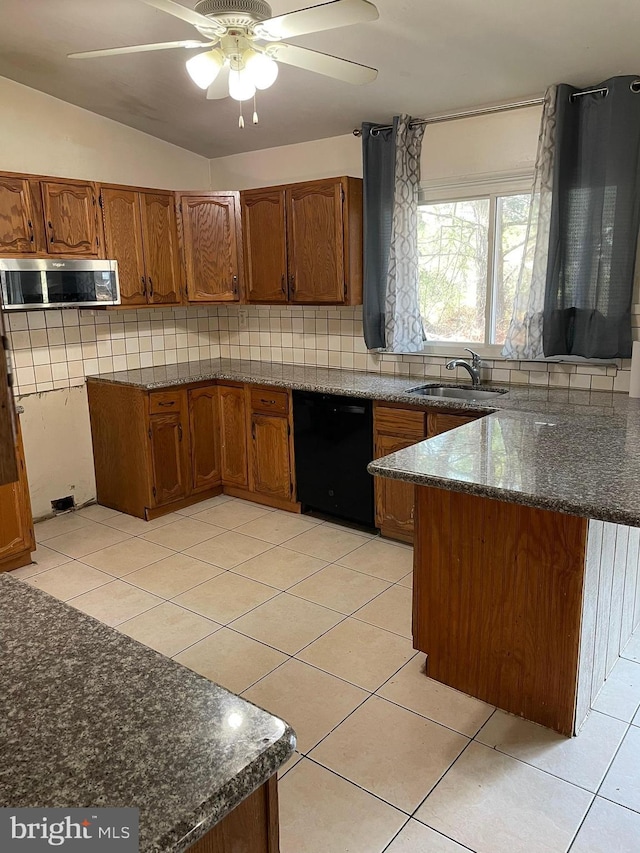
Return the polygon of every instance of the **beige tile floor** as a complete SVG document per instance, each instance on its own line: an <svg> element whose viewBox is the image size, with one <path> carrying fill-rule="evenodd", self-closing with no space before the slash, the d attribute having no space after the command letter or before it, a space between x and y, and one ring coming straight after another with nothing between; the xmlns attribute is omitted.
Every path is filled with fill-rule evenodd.
<svg viewBox="0 0 640 853"><path fill-rule="evenodd" d="M410 640L412 549L313 518L303 518L221 496L149 523L94 506L38 524L35 564L13 574L287 719L298 732L298 752L281 772L281 853L640 853L640 636L632 640L600 696L582 734L572 741L513 717L424 677L424 655L414 653Z"/></svg>

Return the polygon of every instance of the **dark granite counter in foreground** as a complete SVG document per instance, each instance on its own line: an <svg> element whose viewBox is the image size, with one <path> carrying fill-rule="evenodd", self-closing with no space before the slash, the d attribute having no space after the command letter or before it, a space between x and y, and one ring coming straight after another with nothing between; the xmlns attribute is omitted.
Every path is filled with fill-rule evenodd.
<svg viewBox="0 0 640 853"><path fill-rule="evenodd" d="M296 736L285 722L67 605L7 575L0 575L0 753L0 807L53 807L126 806L140 809L140 853L182 853L276 772L292 753Z"/></svg>

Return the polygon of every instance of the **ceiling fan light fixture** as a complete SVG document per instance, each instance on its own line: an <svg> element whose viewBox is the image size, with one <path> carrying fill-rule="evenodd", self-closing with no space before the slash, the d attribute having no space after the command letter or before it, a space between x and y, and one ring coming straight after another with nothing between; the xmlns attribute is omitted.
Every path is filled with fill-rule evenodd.
<svg viewBox="0 0 640 853"><path fill-rule="evenodd" d="M253 98L256 92L256 87L251 74L246 68L238 69L231 68L229 75L229 95L234 99L241 102Z"/></svg>
<svg viewBox="0 0 640 853"><path fill-rule="evenodd" d="M259 90L265 90L271 87L275 82L278 76L279 70L277 62L270 57L263 53L252 50L247 52L249 54L245 59L245 67L252 77L255 87Z"/></svg>
<svg viewBox="0 0 640 853"><path fill-rule="evenodd" d="M225 63L225 58L223 53L218 49L214 49L191 57L186 63L186 69L193 82L203 90L208 88L214 82Z"/></svg>

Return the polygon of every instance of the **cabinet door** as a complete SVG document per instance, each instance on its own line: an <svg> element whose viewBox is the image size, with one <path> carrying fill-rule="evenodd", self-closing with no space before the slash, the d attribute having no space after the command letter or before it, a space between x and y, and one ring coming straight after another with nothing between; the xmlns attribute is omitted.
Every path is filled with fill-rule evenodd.
<svg viewBox="0 0 640 853"><path fill-rule="evenodd" d="M183 421L182 412L178 411L160 415L151 415L150 420L150 430L153 477L153 490L155 505L159 506L179 500L187 496L189 467L188 448Z"/></svg>
<svg viewBox="0 0 640 853"><path fill-rule="evenodd" d="M283 303L288 300L287 271L286 216L286 197L285 190L248 190L241 194L246 295L249 302L262 303Z"/></svg>
<svg viewBox="0 0 640 853"><path fill-rule="evenodd" d="M19 479L15 482L0 486L0 566L3 561L23 552L35 549L29 492L26 471L20 428L18 423L16 455Z"/></svg>
<svg viewBox="0 0 640 853"><path fill-rule="evenodd" d="M286 499L290 499L292 490L289 439L289 423L287 418L253 413L251 425L252 435L252 456L253 486L255 491L262 494Z"/></svg>
<svg viewBox="0 0 640 853"><path fill-rule="evenodd" d="M189 392L189 408L191 452L192 492L198 492L207 490L221 483L218 402L218 390L216 386L209 388L195 389Z"/></svg>
<svg viewBox="0 0 640 853"><path fill-rule="evenodd" d="M376 525L382 530L383 534L406 541L412 541L414 526L414 515L415 485L408 483L385 478L375 477L375 488ZM375 457L379 458L411 446L416 443L415 439L384 434L377 434L375 438Z"/></svg>
<svg viewBox="0 0 640 853"><path fill-rule="evenodd" d="M136 191L115 188L103 187L101 191L101 202L104 224L106 254L108 258L118 262L118 272L122 305L147 305L147 297L142 238L142 228L139 195Z"/></svg>
<svg viewBox="0 0 640 853"><path fill-rule="evenodd" d="M176 216L173 195L168 193L140 193L143 242L149 302L153 304L179 304L181 295Z"/></svg>
<svg viewBox="0 0 640 853"><path fill-rule="evenodd" d="M238 217L237 197L233 194L216 194L205 196L182 196L180 202L183 242L183 251L186 273L188 301L193 302L230 302L239 300L239 277L237 231Z"/></svg>
<svg viewBox="0 0 640 853"><path fill-rule="evenodd" d="M36 252L33 220L34 212L31 198L29 181L21 178L6 177L0 176L0 255L12 255Z"/></svg>
<svg viewBox="0 0 640 853"><path fill-rule="evenodd" d="M42 198L46 229L47 253L57 255L98 256L98 237L95 189L93 185L75 184L60 182L41 182Z"/></svg>
<svg viewBox="0 0 640 853"><path fill-rule="evenodd" d="M219 386L221 449L221 475L223 484L247 487L248 482L246 402L244 388L232 386Z"/></svg>
<svg viewBox="0 0 640 853"><path fill-rule="evenodd" d="M454 429L462 425L476 420L479 416L477 415L469 416L453 414L428 413L428 437L430 438Z"/></svg>
<svg viewBox="0 0 640 853"><path fill-rule="evenodd" d="M288 256L290 301L297 303L342 303L345 299L343 196L342 181L329 180L299 184L287 189Z"/></svg>

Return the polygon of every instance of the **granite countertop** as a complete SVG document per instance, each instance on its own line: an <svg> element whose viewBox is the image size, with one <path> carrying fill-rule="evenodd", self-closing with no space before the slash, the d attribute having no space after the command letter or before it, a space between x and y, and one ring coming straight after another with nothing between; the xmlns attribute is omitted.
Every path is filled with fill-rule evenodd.
<svg viewBox="0 0 640 853"><path fill-rule="evenodd" d="M210 361L118 372L90 378L99 381L127 384L149 390L214 379L261 383L296 389L348 395L424 407L428 409L479 413L486 417L370 463L371 474L457 491L463 491L511 502L640 527L640 402L620 393L541 388L533 386L503 386L509 393L488 400L472 401L414 396L408 390L438 380L398 377L358 371L238 360L221 359Z"/></svg>
<svg viewBox="0 0 640 853"><path fill-rule="evenodd" d="M3 754L10 757L0 768L0 807L50 807L126 806L140 809L140 853L182 853L279 769L294 750L295 734L285 722L165 657L21 581L0 574L0 742Z"/></svg>
<svg viewBox="0 0 640 853"><path fill-rule="evenodd" d="M339 394L436 409L485 412L500 410L530 411L562 414L588 412L590 416L628 410L635 407L640 411L639 403L620 393L540 388L534 386L502 385L494 387L508 388L509 393L491 400L469 402L463 400L422 397L407 393L411 388L439 381L431 378L403 377L344 369L233 359L218 359L92 375L89 380L137 387L145 391L158 390L206 381L223 380L262 384L299 390Z"/></svg>
<svg viewBox="0 0 640 853"><path fill-rule="evenodd" d="M500 411L370 463L369 470L372 474L422 485L469 493L534 507L633 526L640 526L640 408L624 414L565 416L508 411Z"/></svg>

